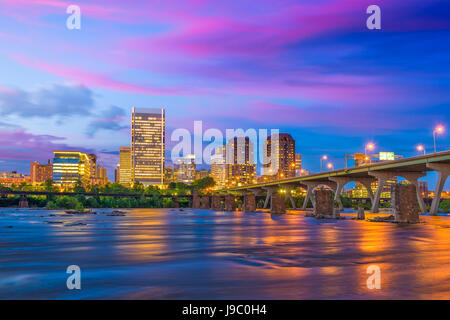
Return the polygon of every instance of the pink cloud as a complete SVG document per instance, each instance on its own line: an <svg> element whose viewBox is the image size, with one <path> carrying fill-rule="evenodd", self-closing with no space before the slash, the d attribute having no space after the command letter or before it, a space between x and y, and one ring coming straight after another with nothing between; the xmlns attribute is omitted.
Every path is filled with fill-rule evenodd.
<svg viewBox="0 0 450 320"><path fill-rule="evenodd" d="M31 58L31 59L21 55L14 54L9 56L16 61L26 66L41 70L76 82L83 85L103 88L117 91L153 95L174 95L181 94L187 90L179 88L162 88L139 85L132 84L114 79L106 75L90 71L86 71L79 68L66 66L57 64L50 64L41 60Z"/></svg>

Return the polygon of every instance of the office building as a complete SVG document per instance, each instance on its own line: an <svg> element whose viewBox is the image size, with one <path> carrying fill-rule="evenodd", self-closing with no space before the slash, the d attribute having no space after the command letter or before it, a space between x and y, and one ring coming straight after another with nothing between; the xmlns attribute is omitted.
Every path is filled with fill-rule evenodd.
<svg viewBox="0 0 450 320"><path fill-rule="evenodd" d="M53 168L53 182L61 187L72 187L77 181L81 181L83 184L87 185L91 183L93 177L95 177L95 172L91 172L91 168L93 168L91 161L94 157L85 153L77 151L54 151Z"/></svg>
<svg viewBox="0 0 450 320"><path fill-rule="evenodd" d="M176 166L165 166L164 173L165 171L164 181L165 185L168 185L173 182L175 183L177 182L178 168L177 170Z"/></svg>
<svg viewBox="0 0 450 320"><path fill-rule="evenodd" d="M162 187L164 183L165 144L165 113L164 109L143 108L133 108L132 111L131 139L132 183L139 182L145 186L154 185Z"/></svg>
<svg viewBox="0 0 450 320"><path fill-rule="evenodd" d="M24 183L29 184L31 180L30 181L30 176L18 173L15 171L11 172L0 172L0 186L8 187L19 186L19 185Z"/></svg>
<svg viewBox="0 0 450 320"><path fill-rule="evenodd" d="M225 155L226 151L225 150L225 146L223 146L216 148L215 153L215 154L211 156L211 176L214 180L216 184L214 188L217 189L221 189L225 187L226 183L226 172Z"/></svg>
<svg viewBox="0 0 450 320"><path fill-rule="evenodd" d="M178 167L177 178L177 182L183 182L181 183L191 184L196 178L196 172L195 155L193 154L189 154L184 157L177 160Z"/></svg>
<svg viewBox="0 0 450 320"><path fill-rule="evenodd" d="M290 134L285 133L281 133L277 135L268 137L266 143L266 154L269 160L270 158L270 163L263 164L264 175L271 176L275 179L283 179L293 177L296 175L295 146L295 141ZM300 170L301 168L301 160L300 162Z"/></svg>
<svg viewBox="0 0 450 320"><path fill-rule="evenodd" d="M132 164L131 151L131 147L120 147L119 156L119 180L118 178L119 183L126 187L130 187L132 184Z"/></svg>
<svg viewBox="0 0 450 320"><path fill-rule="evenodd" d="M47 180L52 180L53 178L53 167L49 159L48 164L39 164L41 163L35 161L30 164L30 175L31 183L34 184L40 184L46 181Z"/></svg>
<svg viewBox="0 0 450 320"><path fill-rule="evenodd" d="M302 169L302 158L301 154L296 153L295 156L295 176L304 176L306 172L306 170Z"/></svg>
<svg viewBox="0 0 450 320"><path fill-rule="evenodd" d="M101 166L97 166L97 176L96 174L97 184L98 184L102 186L106 185L108 183L107 170L105 167Z"/></svg>
<svg viewBox="0 0 450 320"><path fill-rule="evenodd" d="M234 137L227 142L226 149L226 187L256 183L256 167L254 159L254 148L253 144L248 137Z"/></svg>
<svg viewBox="0 0 450 320"><path fill-rule="evenodd" d="M195 178L196 180L205 178L210 176L210 174L208 170L203 169L203 170L196 171Z"/></svg>

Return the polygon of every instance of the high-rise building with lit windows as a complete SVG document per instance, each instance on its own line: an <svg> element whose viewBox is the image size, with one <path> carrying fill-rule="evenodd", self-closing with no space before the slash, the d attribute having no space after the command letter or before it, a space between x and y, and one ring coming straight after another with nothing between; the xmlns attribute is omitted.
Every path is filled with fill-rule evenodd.
<svg viewBox="0 0 450 320"><path fill-rule="evenodd" d="M91 162L92 156L82 152L76 151L54 151L53 168L53 182L62 187L69 187L74 185L77 181L81 181L84 184L90 184L93 175L94 177L96 173L91 172L92 164Z"/></svg>
<svg viewBox="0 0 450 320"><path fill-rule="evenodd" d="M280 134L268 137L266 143L266 147L267 157L272 161L269 163L264 165L264 175L271 176L275 179L282 179L291 177L295 177L296 170L295 151L295 141L290 134L284 133L280 133Z"/></svg>
<svg viewBox="0 0 450 320"><path fill-rule="evenodd" d="M105 167L101 166L97 166L97 171L96 175L97 183L101 185L102 186L106 185L108 182L107 170Z"/></svg>
<svg viewBox="0 0 450 320"><path fill-rule="evenodd" d="M195 156L194 154L190 154L178 159L177 161L178 167L177 178L177 182L183 182L181 183L191 184L196 178L196 171Z"/></svg>
<svg viewBox="0 0 450 320"><path fill-rule="evenodd" d="M131 147L120 147L119 160L119 183L126 187L130 187L131 185L132 166L131 153Z"/></svg>
<svg viewBox="0 0 450 320"><path fill-rule="evenodd" d="M165 145L165 110L152 108L132 108L132 123L131 156L132 166L131 179L132 183L139 182L146 186L151 185L163 186L164 182Z"/></svg>
<svg viewBox="0 0 450 320"><path fill-rule="evenodd" d="M237 186L255 183L256 181L256 165L254 159L254 146L248 137L234 137L227 142L225 150L226 150L226 187Z"/></svg>
<svg viewBox="0 0 450 320"><path fill-rule="evenodd" d="M295 156L295 176L302 176L304 169L302 172L302 155L298 153L296 153Z"/></svg>
<svg viewBox="0 0 450 320"><path fill-rule="evenodd" d="M215 154L211 156L211 175L214 180L215 180L216 184L214 188L217 189L221 189L225 187L226 181L226 171L225 156L226 150L225 146L223 146L216 148L215 153Z"/></svg>
<svg viewBox="0 0 450 320"><path fill-rule="evenodd" d="M47 180L52 180L53 178L53 169L49 159L48 164L41 164L38 162L32 162L30 166L30 175L31 183L33 184L37 184L45 182Z"/></svg>

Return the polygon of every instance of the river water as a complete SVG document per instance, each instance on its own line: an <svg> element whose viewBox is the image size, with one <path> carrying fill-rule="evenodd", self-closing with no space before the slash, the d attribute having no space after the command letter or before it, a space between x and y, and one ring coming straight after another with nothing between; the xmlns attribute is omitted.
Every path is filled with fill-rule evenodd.
<svg viewBox="0 0 450 320"><path fill-rule="evenodd" d="M108 210L98 210L96 215L69 215L60 210L10 209L0 208L0 299L290 299L381 299L385 298L406 299L450 299L450 216L421 216L422 224L403 226L397 224L350 220L354 214L345 214L347 220L331 221L304 217L304 213L294 212L283 215L272 215L266 212L248 213L190 209L138 209L126 210L126 216L107 216ZM81 270L81 290L69 290L65 283L70 275L65 272L69 265L78 265ZM381 289L367 289L367 268L373 264L380 268Z"/></svg>

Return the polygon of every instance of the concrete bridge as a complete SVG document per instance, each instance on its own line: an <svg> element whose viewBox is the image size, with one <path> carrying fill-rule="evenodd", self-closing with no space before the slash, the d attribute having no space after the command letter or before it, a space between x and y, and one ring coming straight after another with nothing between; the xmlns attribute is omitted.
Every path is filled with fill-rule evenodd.
<svg viewBox="0 0 450 320"><path fill-rule="evenodd" d="M222 190L222 192L261 195L266 193L266 198L264 207L267 208L269 204L273 205L274 197L280 188L286 189L286 195L291 199L292 207L295 208L295 204L290 191L294 188L301 187L306 188L307 192L303 205L303 209L306 209L307 203L313 196L313 192L317 187L325 185L334 191L334 200L338 202L340 207L342 208L340 197L345 185L350 182L358 182L364 185L368 192L372 205L371 211L375 213L378 212L381 195L384 187L387 181L395 177L403 177L416 187L417 199L422 213L427 211L426 205L418 187L418 179L425 176L427 171L436 171L438 174L438 180L436 185L435 194L431 204L430 215L437 215L442 192L446 181L450 173L450 151L445 151L430 154L390 161L386 161L374 163L362 166L318 173L304 176L273 181L230 188ZM377 188L374 194L371 187L372 182L377 182Z"/></svg>

